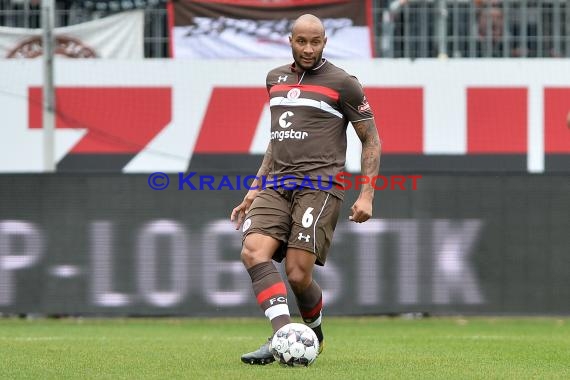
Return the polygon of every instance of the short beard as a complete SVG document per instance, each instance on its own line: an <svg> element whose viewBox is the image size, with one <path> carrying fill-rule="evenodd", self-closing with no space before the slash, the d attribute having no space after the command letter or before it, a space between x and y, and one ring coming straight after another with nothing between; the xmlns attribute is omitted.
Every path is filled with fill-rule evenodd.
<svg viewBox="0 0 570 380"><path fill-rule="evenodd" d="M321 63L322 59L322 54L320 54L317 58L312 66L308 68L303 67L298 59L294 59L296 67L298 67L305 71L311 70L318 66Z"/></svg>

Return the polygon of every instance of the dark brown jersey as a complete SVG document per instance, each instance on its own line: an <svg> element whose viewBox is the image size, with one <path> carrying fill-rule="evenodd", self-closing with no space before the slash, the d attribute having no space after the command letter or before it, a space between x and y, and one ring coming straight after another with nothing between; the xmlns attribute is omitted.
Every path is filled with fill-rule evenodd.
<svg viewBox="0 0 570 380"><path fill-rule="evenodd" d="M348 123L373 118L373 114L364 94L362 87L358 79L324 59L319 66L300 75L296 73L292 65L284 65L270 71L267 76L266 83L270 98L271 122L271 144L274 164L269 177L285 178L293 178L295 183L307 185L309 179L314 188L327 191L338 197L343 198L343 191L337 187L342 185L335 177L344 170L347 144L346 130ZM276 184L268 182L268 187Z"/></svg>

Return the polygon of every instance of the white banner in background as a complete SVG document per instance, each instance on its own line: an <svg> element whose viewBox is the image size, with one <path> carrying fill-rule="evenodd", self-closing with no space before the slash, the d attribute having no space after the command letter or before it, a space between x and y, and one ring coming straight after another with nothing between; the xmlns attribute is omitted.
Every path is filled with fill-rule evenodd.
<svg viewBox="0 0 570 380"><path fill-rule="evenodd" d="M200 1L181 0L173 2L171 8L172 41L175 58L212 59L257 58L280 58L291 59L291 50L288 39L293 21L303 13L315 14L323 20L328 38L324 56L328 58L369 58L373 56L371 40L370 9L364 0L305 0L301 2L284 2L277 7L275 2L254 1L247 4L222 0Z"/></svg>
<svg viewBox="0 0 570 380"><path fill-rule="evenodd" d="M144 59L144 10L135 10L79 24L55 29L56 45L55 53L59 56L70 58L102 58L125 59ZM0 27L0 58L35 58L41 56L43 51L42 42L42 29L32 29L5 27Z"/></svg>

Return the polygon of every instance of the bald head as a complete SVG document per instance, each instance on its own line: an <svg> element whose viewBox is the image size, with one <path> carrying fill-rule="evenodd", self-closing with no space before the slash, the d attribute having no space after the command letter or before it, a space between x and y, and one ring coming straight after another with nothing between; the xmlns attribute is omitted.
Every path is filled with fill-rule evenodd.
<svg viewBox="0 0 570 380"><path fill-rule="evenodd" d="M311 14L304 14L297 18L293 23L291 29L291 34L294 35L300 31L310 30L319 33L323 38L325 35L325 31L324 26L321 20L317 17Z"/></svg>

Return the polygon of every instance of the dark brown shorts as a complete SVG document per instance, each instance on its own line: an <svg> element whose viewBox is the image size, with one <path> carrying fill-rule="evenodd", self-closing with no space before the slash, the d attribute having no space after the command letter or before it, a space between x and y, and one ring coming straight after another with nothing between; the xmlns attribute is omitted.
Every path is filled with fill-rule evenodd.
<svg viewBox="0 0 570 380"><path fill-rule="evenodd" d="M281 262L285 256L286 249L290 247L302 249L315 254L317 265L324 265L338 219L342 201L333 195L323 191L306 188L291 190L280 188L270 188L260 191L254 200L243 224L243 240L249 233L258 233L270 236L282 242L281 248L273 256L274 260Z"/></svg>

